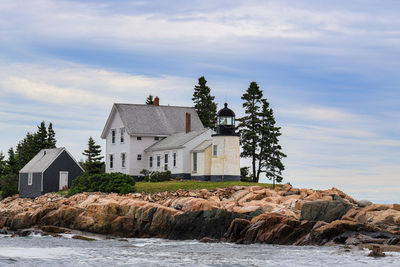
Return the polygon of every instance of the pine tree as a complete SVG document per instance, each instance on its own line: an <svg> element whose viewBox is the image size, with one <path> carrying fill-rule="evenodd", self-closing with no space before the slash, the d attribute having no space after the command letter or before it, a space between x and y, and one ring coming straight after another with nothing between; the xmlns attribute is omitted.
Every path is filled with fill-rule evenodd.
<svg viewBox="0 0 400 267"><path fill-rule="evenodd" d="M44 121L43 120L39 126L38 125L38 130L35 135L37 148L38 152L42 149L47 148L47 141L48 135L46 126Z"/></svg>
<svg viewBox="0 0 400 267"><path fill-rule="evenodd" d="M53 130L53 126L51 122L50 122L48 127L47 129L47 133L46 148L56 148L56 142L55 135L55 131Z"/></svg>
<svg viewBox="0 0 400 267"><path fill-rule="evenodd" d="M18 193L18 175L19 167L17 159L14 151L11 147L8 152L8 158L6 162L6 167L4 171L4 174L0 176L1 194L2 197L6 197L11 196Z"/></svg>
<svg viewBox="0 0 400 267"><path fill-rule="evenodd" d="M276 127L276 123L272 108L271 109L268 102L264 97L256 82L252 82L246 92L242 97L244 101L243 106L245 109L245 116L239 119L238 129L241 136L242 151L241 156L244 157L251 158L252 162L252 168L253 182L258 182L261 173L265 173L267 178L272 179L275 187L275 181L279 182L283 179L281 175L284 168L284 166L281 160L287 156L281 151L282 147L279 145L280 127Z"/></svg>
<svg viewBox="0 0 400 267"><path fill-rule="evenodd" d="M261 100L263 103L261 117L262 115L262 125L260 129L261 138L260 141L260 150L259 157L258 174L258 178L261 172L265 172L267 178L273 181L273 188L275 188L275 182L281 182L283 178L281 174L285 167L281 159L287 156L281 151L282 147L279 145L280 127L276 127L276 123L273 112L272 108L269 107L269 104L266 99Z"/></svg>
<svg viewBox="0 0 400 267"><path fill-rule="evenodd" d="M5 173L6 167L6 163L4 154L1 151L0 153L0 176L4 175Z"/></svg>
<svg viewBox="0 0 400 267"><path fill-rule="evenodd" d="M260 106L262 102L263 94L256 82L252 81L247 91L243 95L241 99L245 101L242 105L245 110L246 115L238 119L239 123L238 125L239 133L241 137L241 142L242 148L241 157L247 158L251 158L252 162L252 172L253 182L258 182L259 176L257 176L256 165L258 157L260 138L259 131L262 122L260 118Z"/></svg>
<svg viewBox="0 0 400 267"><path fill-rule="evenodd" d="M194 90L193 96L192 100L194 101L194 107L198 115L204 126L215 130L216 120L217 106L214 101L215 97L210 95L210 88L206 84L207 82L204 76L201 76L198 80L198 85L195 85Z"/></svg>
<svg viewBox="0 0 400 267"><path fill-rule="evenodd" d="M146 102L144 102L148 105L154 105L154 102L153 95L150 94L146 99Z"/></svg>
<svg viewBox="0 0 400 267"><path fill-rule="evenodd" d="M84 163L84 168L86 172L86 173L90 174L97 173L102 173L104 169L104 162L100 160L104 157L100 156L101 152L101 147L100 145L96 145L95 142L92 137L90 137L88 143L88 149L84 150L83 155L87 157L87 158Z"/></svg>

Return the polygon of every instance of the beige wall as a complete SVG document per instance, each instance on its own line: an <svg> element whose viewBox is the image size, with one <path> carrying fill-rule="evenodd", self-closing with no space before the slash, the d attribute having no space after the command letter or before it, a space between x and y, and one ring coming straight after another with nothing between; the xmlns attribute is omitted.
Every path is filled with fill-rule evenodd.
<svg viewBox="0 0 400 267"><path fill-rule="evenodd" d="M192 152L190 153L191 173L192 176L201 176L210 175L211 173L211 155L212 151L211 150L211 146L209 146L209 147L202 151L193 151L198 153L197 154L197 172L193 172L193 152Z"/></svg>
<svg viewBox="0 0 400 267"><path fill-rule="evenodd" d="M239 136L212 136L212 144L210 153L211 159L211 175L231 175L240 176L240 151ZM212 155L214 145L217 145L217 156Z"/></svg>

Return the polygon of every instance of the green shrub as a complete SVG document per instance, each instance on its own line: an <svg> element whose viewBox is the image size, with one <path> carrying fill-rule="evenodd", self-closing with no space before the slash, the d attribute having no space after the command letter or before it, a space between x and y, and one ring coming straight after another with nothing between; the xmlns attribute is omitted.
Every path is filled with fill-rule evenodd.
<svg viewBox="0 0 400 267"><path fill-rule="evenodd" d="M150 172L144 169L140 173L144 175L144 177L143 181L150 182L157 182L168 181L172 179L174 179L173 178L170 171L168 171L158 172L158 171L150 173Z"/></svg>
<svg viewBox="0 0 400 267"><path fill-rule="evenodd" d="M77 193L84 192L102 192L109 193L113 192L116 193L127 194L135 191L135 179L128 175L120 173L114 173L92 174L86 174L86 173L73 180L72 185L69 191L68 195L73 195Z"/></svg>
<svg viewBox="0 0 400 267"><path fill-rule="evenodd" d="M18 175L10 173L11 174L7 174L0 177L1 190L1 196L4 198L17 194L18 194Z"/></svg>

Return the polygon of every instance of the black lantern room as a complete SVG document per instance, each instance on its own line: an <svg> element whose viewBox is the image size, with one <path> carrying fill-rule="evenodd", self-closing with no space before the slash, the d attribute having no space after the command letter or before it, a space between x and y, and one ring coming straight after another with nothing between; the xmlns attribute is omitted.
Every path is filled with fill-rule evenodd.
<svg viewBox="0 0 400 267"><path fill-rule="evenodd" d="M224 108L218 111L217 116L217 124L216 131L217 135L236 135L235 132L235 114L232 110L228 108L228 104L226 103L225 102L224 107Z"/></svg>

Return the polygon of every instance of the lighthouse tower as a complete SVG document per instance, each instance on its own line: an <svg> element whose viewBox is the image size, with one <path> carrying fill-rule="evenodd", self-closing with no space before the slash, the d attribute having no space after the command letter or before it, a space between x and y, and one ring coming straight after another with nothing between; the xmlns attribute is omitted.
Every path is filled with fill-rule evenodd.
<svg viewBox="0 0 400 267"><path fill-rule="evenodd" d="M211 169L211 181L240 181L240 150L239 137L235 132L235 113L229 108L227 103L225 103L224 108L218 111L217 116L217 121L216 134L212 135L212 146Z"/></svg>

